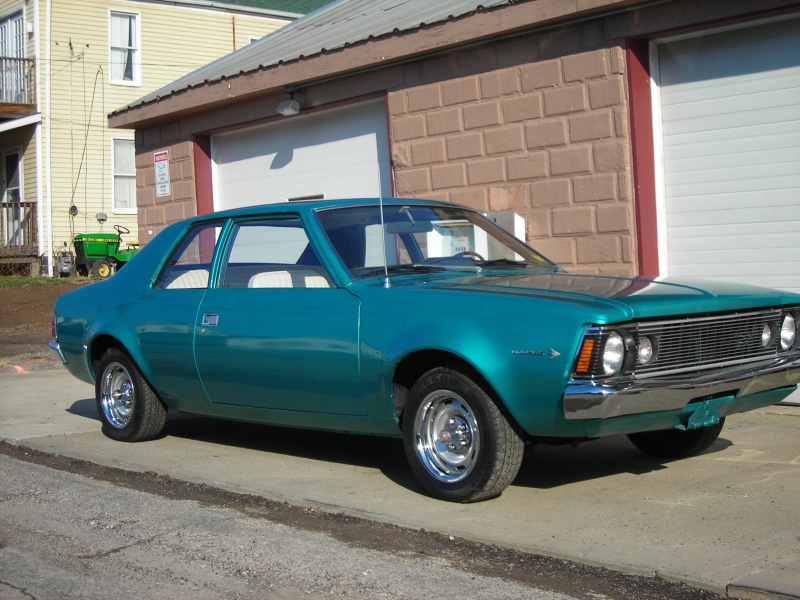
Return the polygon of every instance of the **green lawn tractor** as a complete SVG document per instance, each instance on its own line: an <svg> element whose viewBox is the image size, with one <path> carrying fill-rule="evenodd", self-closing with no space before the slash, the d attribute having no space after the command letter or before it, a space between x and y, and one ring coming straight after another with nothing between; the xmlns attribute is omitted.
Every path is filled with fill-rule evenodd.
<svg viewBox="0 0 800 600"><path fill-rule="evenodd" d="M74 235L73 244L75 252L75 273L80 276L86 276L91 275L105 279L112 275L126 264L138 252L138 242L126 242L126 250L121 250L122 240L122 234L129 234L130 230L122 226L114 225L117 234L94 233Z"/></svg>

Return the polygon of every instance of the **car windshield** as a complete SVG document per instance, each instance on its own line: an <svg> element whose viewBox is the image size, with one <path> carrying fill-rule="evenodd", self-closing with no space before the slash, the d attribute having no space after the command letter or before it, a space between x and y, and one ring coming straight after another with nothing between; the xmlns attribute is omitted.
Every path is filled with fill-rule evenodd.
<svg viewBox="0 0 800 600"><path fill-rule="evenodd" d="M381 215L379 206L346 207L320 210L317 214L321 224L338 255L355 278L372 277L383 273L384 263L383 239L385 243L386 265L390 273L426 272L452 270L476 272L486 270L517 269L558 269L555 265L495 224L476 212L455 207L404 205L384 205L384 232L381 236Z"/></svg>

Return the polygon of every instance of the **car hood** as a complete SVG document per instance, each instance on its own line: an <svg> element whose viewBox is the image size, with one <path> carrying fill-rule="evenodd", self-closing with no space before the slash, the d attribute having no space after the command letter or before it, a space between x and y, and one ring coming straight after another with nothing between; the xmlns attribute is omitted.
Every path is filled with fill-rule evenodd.
<svg viewBox="0 0 800 600"><path fill-rule="evenodd" d="M625 311L629 318L646 318L680 314L707 313L800 303L800 295L748 285L726 282L670 278L660 281L644 279L542 272L511 273L507 272L485 272L478 275L460 276L424 276L424 285L444 289L532 296L579 303L583 300L595 306L600 301ZM415 281L407 284L418 285L421 280Z"/></svg>

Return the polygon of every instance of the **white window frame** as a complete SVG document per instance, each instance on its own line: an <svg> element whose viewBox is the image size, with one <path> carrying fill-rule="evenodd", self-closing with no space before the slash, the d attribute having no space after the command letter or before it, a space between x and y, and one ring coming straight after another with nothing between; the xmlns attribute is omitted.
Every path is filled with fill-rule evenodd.
<svg viewBox="0 0 800 600"><path fill-rule="evenodd" d="M248 37L249 41L248 44L251 44L259 40L264 36L253 35L249 35Z"/></svg>
<svg viewBox="0 0 800 600"><path fill-rule="evenodd" d="M650 89L651 95L651 105L655 178L655 188L659 274L657 281L670 276L669 269L666 193L661 94L660 89L660 68L658 52L658 47L662 44L680 41L739 29L743 29L786 20L797 19L797 15L793 14L748 21L682 34L655 39L649 42Z"/></svg>
<svg viewBox="0 0 800 600"><path fill-rule="evenodd" d="M117 85L131 87L141 87L141 67L142 61L141 56L142 52L141 35L141 12L110 9L108 11L108 47L109 81L110 85ZM136 44L133 59L133 81L117 80L113 80L112 55L112 47L111 43L112 35L112 15L121 15L135 17L135 30Z"/></svg>
<svg viewBox="0 0 800 600"><path fill-rule="evenodd" d="M5 202L9 202L7 195L8 188L7 184L6 161L6 157L11 154L17 154L19 158L18 165L19 189L19 203L25 203L24 186L24 173L23 169L24 157L22 146L5 149L3 153L2 178L3 182L2 196L0 197L0 201Z"/></svg>
<svg viewBox="0 0 800 600"><path fill-rule="evenodd" d="M8 33L14 36L13 23L18 20L20 24L20 32L22 36L21 56L13 56L7 51L11 48L4 45L0 45L0 52L2 56L22 59L26 58L27 52L27 43L25 27L25 12L24 7L21 9L16 9L0 17L0 24L7 24ZM11 41L11 45L16 49L16 45Z"/></svg>
<svg viewBox="0 0 800 600"><path fill-rule="evenodd" d="M115 181L117 174L114 169L115 161L114 153L115 141L125 141L134 142L134 183L136 182L135 159L135 138L125 137L111 137L111 205L113 214L128 215L134 215L138 214L138 206L135 195L133 208L119 208L116 206L115 189ZM119 174L120 176L131 177L131 174Z"/></svg>

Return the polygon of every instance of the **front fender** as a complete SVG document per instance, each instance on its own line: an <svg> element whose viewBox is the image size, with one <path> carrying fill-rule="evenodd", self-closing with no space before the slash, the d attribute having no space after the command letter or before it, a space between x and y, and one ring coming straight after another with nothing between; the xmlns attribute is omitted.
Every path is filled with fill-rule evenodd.
<svg viewBox="0 0 800 600"><path fill-rule="evenodd" d="M582 435L583 430L577 425L564 419L561 405L563 392L585 325L585 316L573 307L529 298L438 290L359 290L362 297L361 360L365 400L370 416L394 416L391 393L393 372L404 357L421 350L439 350L458 356L484 377L519 426L532 435ZM425 304L424 310L414 310L422 298Z"/></svg>

